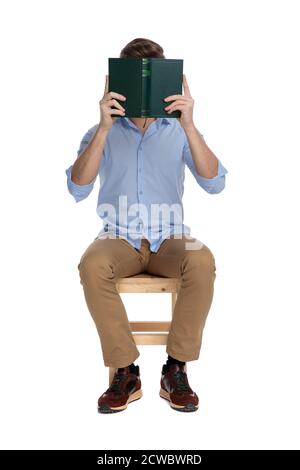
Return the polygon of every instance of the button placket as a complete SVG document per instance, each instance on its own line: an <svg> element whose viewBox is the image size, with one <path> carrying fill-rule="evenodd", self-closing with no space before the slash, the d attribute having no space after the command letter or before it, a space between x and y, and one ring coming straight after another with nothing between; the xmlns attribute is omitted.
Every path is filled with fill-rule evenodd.
<svg viewBox="0 0 300 470"><path fill-rule="evenodd" d="M142 171L141 162L143 146L142 144L143 138L142 136L138 149L137 158L137 167L138 171L137 178L137 198L139 205L140 203L140 197L143 193L142 189L141 188L141 175ZM141 229L143 224L142 223L141 219L140 219L138 224L139 228L140 231ZM138 216L140 217L140 212L139 210Z"/></svg>

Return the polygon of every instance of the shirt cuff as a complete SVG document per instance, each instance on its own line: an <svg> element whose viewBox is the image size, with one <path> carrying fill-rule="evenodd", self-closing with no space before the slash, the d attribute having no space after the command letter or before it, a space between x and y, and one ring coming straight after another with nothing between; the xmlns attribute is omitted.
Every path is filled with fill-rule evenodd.
<svg viewBox="0 0 300 470"><path fill-rule="evenodd" d="M71 178L71 174L73 166L72 164L68 169L64 170L67 176L67 183L68 189L70 193L74 198L76 202L78 202L84 199L89 195L93 188L96 177L91 183L84 185L79 185L73 182Z"/></svg>
<svg viewBox="0 0 300 470"><path fill-rule="evenodd" d="M203 189L210 193L218 193L222 191L224 189L225 185L225 176L228 172L226 168L222 165L222 164L219 159L218 162L218 172L216 176L211 178L207 178L199 175L196 176L197 180Z"/></svg>

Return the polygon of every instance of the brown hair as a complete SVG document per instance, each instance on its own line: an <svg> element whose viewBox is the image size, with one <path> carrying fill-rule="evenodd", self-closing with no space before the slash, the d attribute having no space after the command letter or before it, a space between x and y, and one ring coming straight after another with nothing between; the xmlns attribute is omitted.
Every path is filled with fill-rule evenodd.
<svg viewBox="0 0 300 470"><path fill-rule="evenodd" d="M137 58L142 57L147 58L165 58L163 48L157 43L149 39L143 38L136 38L130 42L122 49L120 54L120 58L137 57Z"/></svg>

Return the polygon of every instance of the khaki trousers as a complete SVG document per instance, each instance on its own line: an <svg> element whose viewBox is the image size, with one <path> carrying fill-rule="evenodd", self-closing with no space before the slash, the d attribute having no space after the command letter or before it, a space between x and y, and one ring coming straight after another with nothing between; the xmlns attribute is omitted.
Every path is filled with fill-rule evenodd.
<svg viewBox="0 0 300 470"><path fill-rule="evenodd" d="M136 249L125 239L116 237L112 238L107 236L93 241L83 254L78 265L79 272L87 306L96 326L99 335L105 366L116 367L124 367L135 361L140 354L135 344L123 302L116 288L116 278L125 277L145 272L164 277L178 277L181 281L181 287L178 294L168 337L166 352L173 357L182 361L190 361L198 359L200 351L204 325L212 302L216 269L214 256L208 247L198 240L188 235L171 236L163 241L157 253L150 252L148 239L143 238L140 250Z"/></svg>

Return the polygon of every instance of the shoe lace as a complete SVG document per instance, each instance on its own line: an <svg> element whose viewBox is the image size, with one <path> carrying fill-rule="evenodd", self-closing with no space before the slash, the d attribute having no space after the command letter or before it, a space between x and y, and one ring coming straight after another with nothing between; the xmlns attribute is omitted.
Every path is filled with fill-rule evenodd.
<svg viewBox="0 0 300 470"><path fill-rule="evenodd" d="M187 381L186 373L182 371L178 371L172 375L174 376L176 383L176 390L181 391L189 391L190 389L189 385Z"/></svg>
<svg viewBox="0 0 300 470"><path fill-rule="evenodd" d="M118 393L121 392L121 385L122 383L126 378L127 377L123 374L118 374L118 372L116 372L113 378L113 380L107 391L108 392Z"/></svg>

